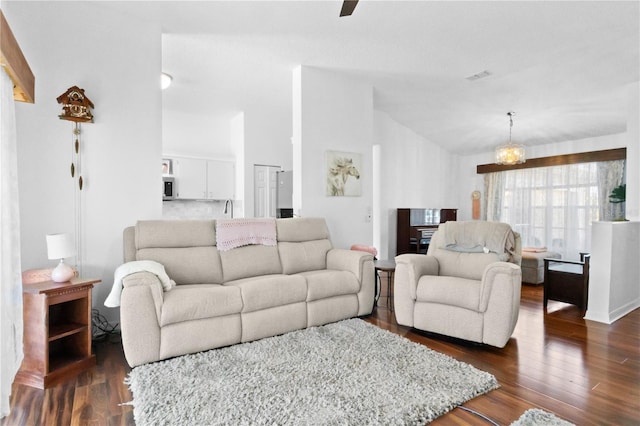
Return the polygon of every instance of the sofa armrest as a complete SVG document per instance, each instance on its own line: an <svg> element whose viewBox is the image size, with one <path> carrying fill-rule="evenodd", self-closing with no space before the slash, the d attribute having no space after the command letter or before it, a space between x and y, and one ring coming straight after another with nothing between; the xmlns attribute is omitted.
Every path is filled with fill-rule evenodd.
<svg viewBox="0 0 640 426"><path fill-rule="evenodd" d="M361 251L333 248L327 252L327 269L331 270L350 271L356 276L361 285L364 277L366 262L371 262L371 267L372 267L373 257L371 254Z"/></svg>
<svg viewBox="0 0 640 426"><path fill-rule="evenodd" d="M123 292L127 288L142 286L149 287L151 299L147 302L152 302L155 308L156 316L158 320L158 324L161 314L161 310L164 298L164 290L160 279L154 274L150 272L136 272L123 278L122 282L123 286ZM138 303L145 303L146 301L138 301Z"/></svg>
<svg viewBox="0 0 640 426"><path fill-rule="evenodd" d="M358 316L367 315L372 312L375 298L375 282L373 256L369 253L354 250L340 249L333 248L327 252L327 269L332 270L348 271L353 273L360 285L360 289L357 295L359 304L358 312Z"/></svg>
<svg viewBox="0 0 640 426"><path fill-rule="evenodd" d="M479 311L484 313L483 328L483 343L498 347L504 347L515 328L519 314L522 272L520 266L507 262L495 262L485 268L481 282L480 302Z"/></svg>
<svg viewBox="0 0 640 426"><path fill-rule="evenodd" d="M121 321L121 329L123 344L127 361L131 367L159 360L160 348L160 317L163 301L163 288L161 282L155 274L147 272L138 272L127 276L122 280L123 286L120 311Z"/></svg>

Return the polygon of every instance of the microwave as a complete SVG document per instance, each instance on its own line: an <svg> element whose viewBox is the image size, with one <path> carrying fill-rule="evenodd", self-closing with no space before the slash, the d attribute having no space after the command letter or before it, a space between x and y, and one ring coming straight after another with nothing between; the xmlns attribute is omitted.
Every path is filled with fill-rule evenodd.
<svg viewBox="0 0 640 426"><path fill-rule="evenodd" d="M163 201L170 200L174 200L175 198L175 178L173 177L163 176Z"/></svg>

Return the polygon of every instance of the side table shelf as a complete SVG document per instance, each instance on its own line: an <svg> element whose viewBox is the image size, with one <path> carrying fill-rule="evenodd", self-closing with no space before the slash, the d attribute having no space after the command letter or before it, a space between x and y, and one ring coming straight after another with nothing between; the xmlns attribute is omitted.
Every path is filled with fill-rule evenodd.
<svg viewBox="0 0 640 426"><path fill-rule="evenodd" d="M95 283L100 283L99 279L73 279L69 282L63 283L48 281L23 285L24 357L21 367L16 376L15 382L44 389L66 380L95 365L96 361L91 349L92 338L91 327L91 291Z"/></svg>

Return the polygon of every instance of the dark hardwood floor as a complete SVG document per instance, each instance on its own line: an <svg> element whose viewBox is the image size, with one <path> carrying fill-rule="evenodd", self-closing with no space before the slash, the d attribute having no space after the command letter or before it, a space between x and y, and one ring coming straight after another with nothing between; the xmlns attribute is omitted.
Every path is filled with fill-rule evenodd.
<svg viewBox="0 0 640 426"><path fill-rule="evenodd" d="M397 325L383 298L372 315L365 320L494 374L502 387L468 402L464 406L483 414L501 425L508 425L529 408L542 408L578 425L640 425L640 309L635 311L611 325L582 320L578 308L557 302L550 302L546 314L542 306L542 287L523 286L520 316L514 335L504 349L498 349L419 332ZM124 380L129 370L124 359L120 342L112 341L95 342L97 366L74 379L45 391L21 385L14 385L11 400L11 414L0 421L0 425L133 425L132 406L124 405L132 399ZM487 421L469 412L457 408L432 423L436 425L490 425Z"/></svg>

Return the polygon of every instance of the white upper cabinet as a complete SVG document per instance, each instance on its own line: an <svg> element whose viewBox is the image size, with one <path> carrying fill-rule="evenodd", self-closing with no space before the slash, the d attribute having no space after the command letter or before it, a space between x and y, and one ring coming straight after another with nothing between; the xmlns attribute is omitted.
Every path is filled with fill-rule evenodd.
<svg viewBox="0 0 640 426"><path fill-rule="evenodd" d="M174 174L176 181L176 199L202 199L219 200L234 199L235 171L235 166L233 162L221 160L210 160L194 158L174 158Z"/></svg>
<svg viewBox="0 0 640 426"><path fill-rule="evenodd" d="M235 165L232 161L211 160L207 160L207 182L208 198L218 200L234 199L235 181Z"/></svg>

